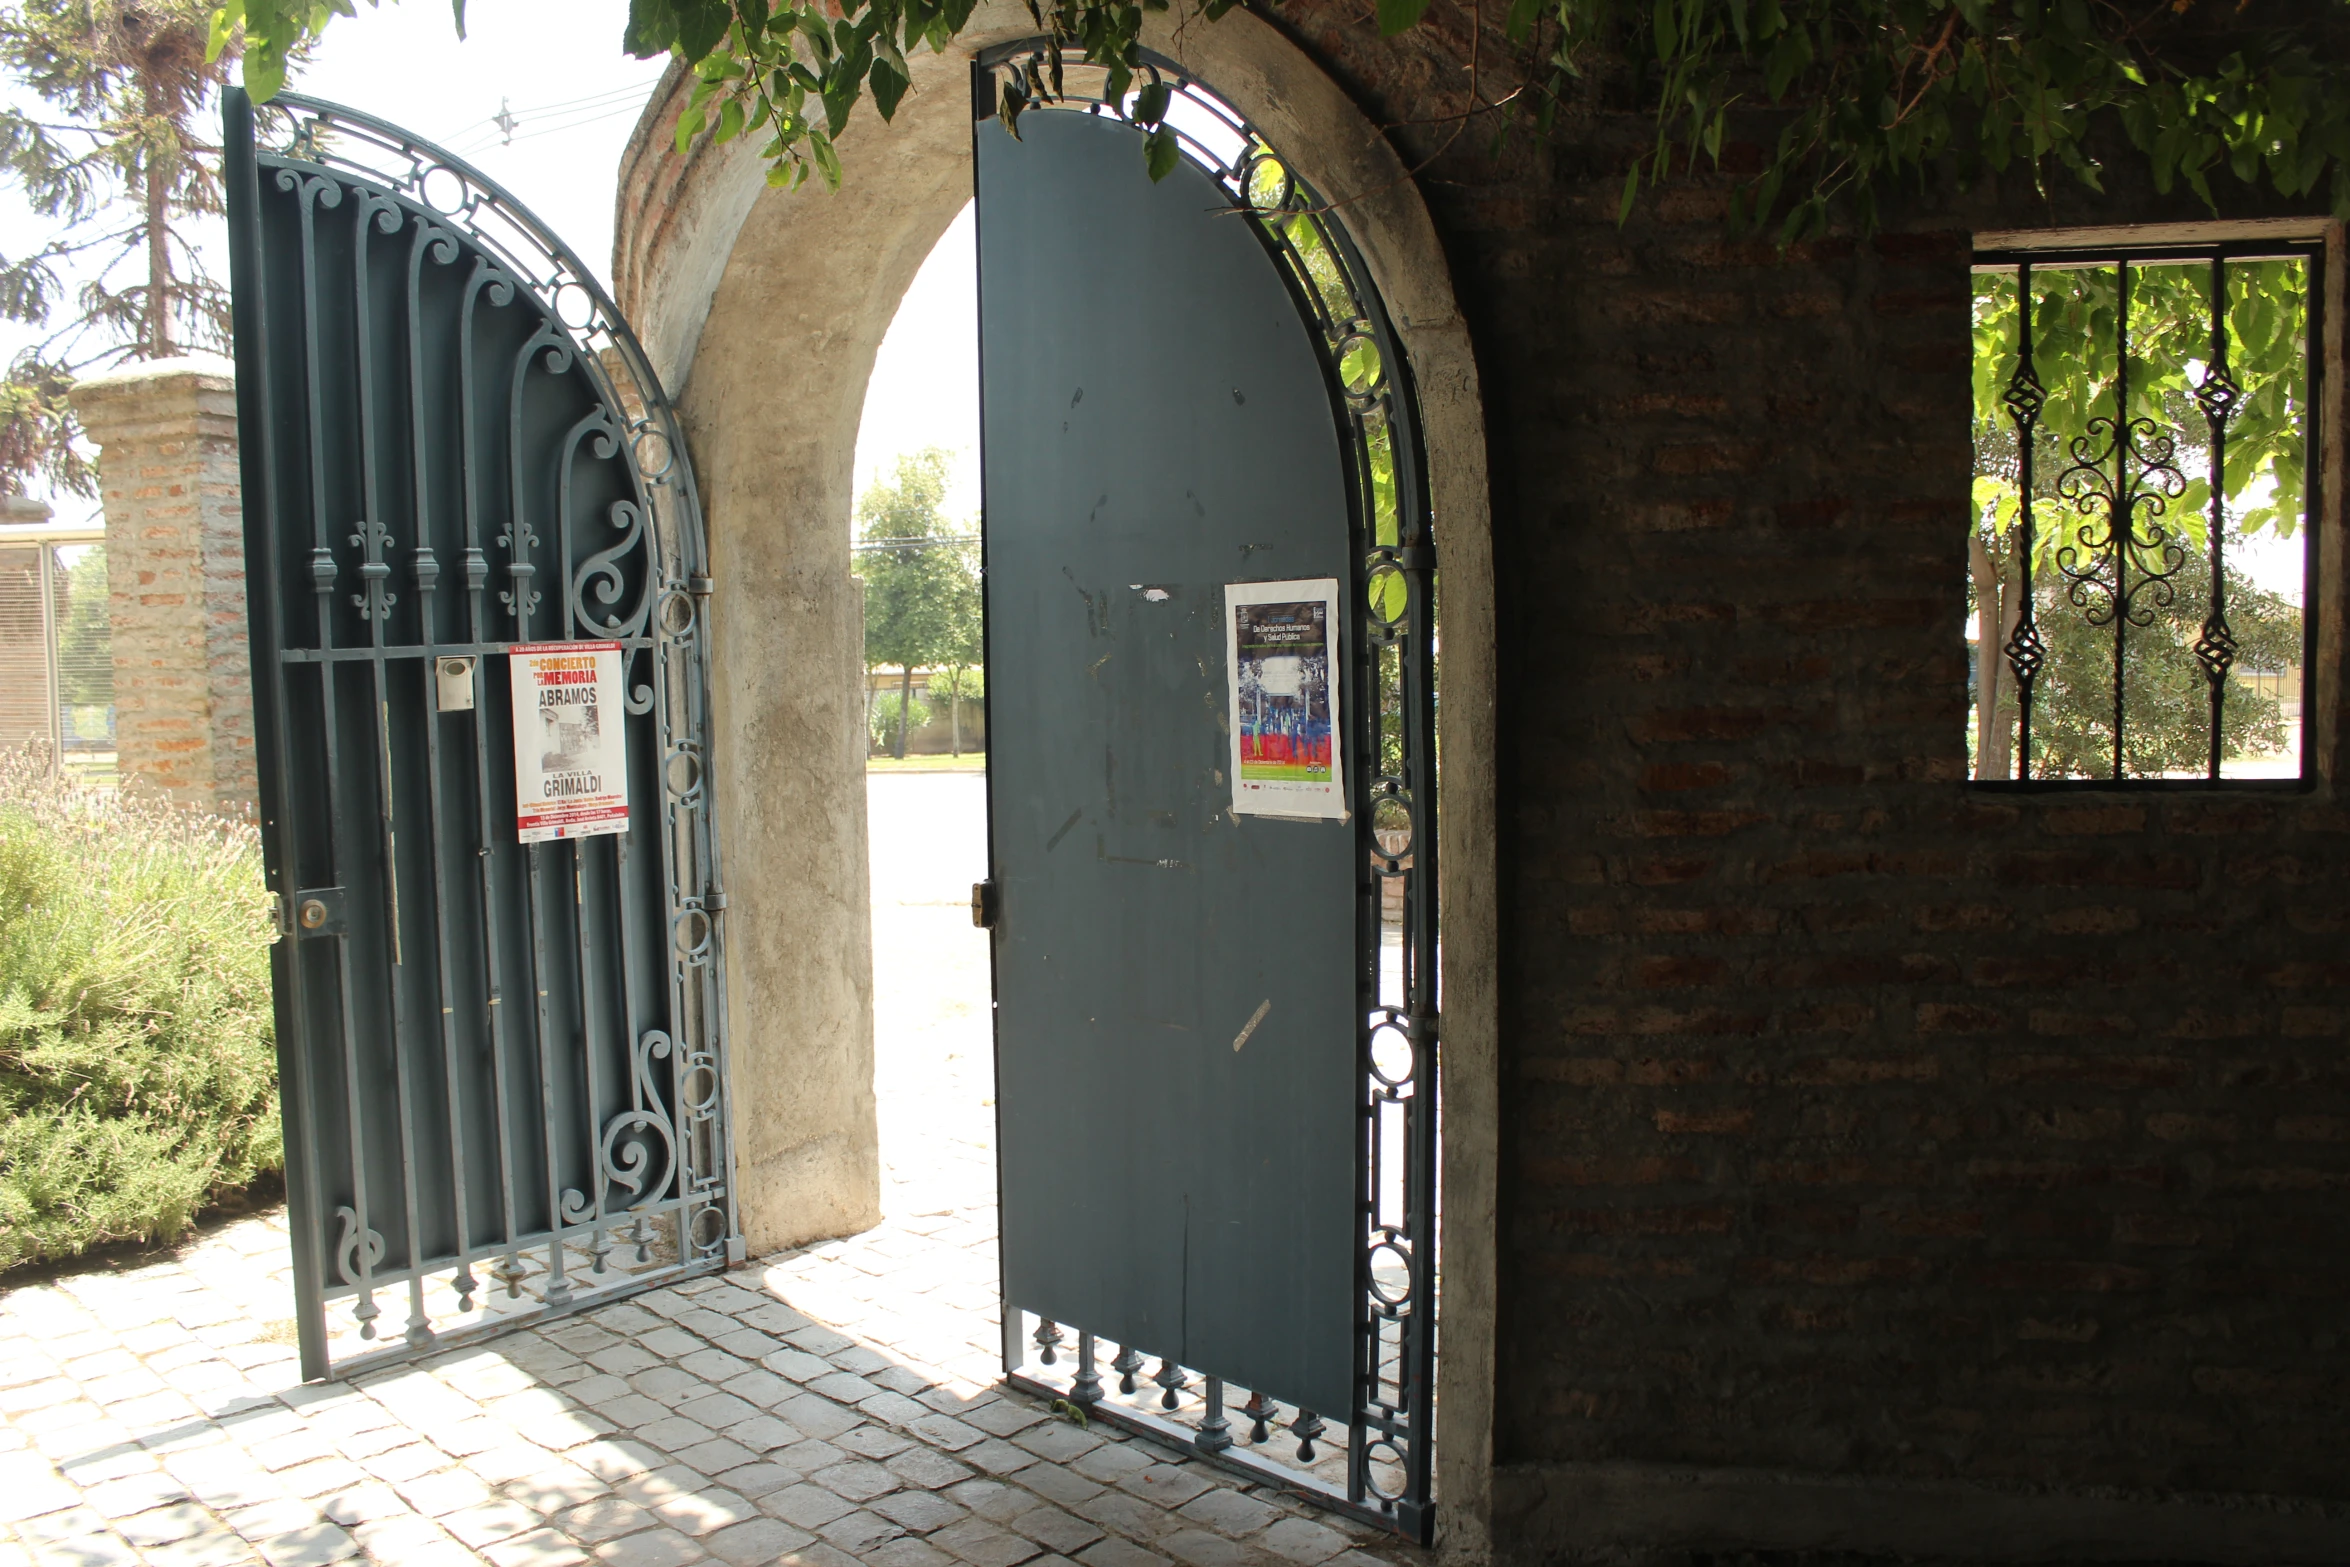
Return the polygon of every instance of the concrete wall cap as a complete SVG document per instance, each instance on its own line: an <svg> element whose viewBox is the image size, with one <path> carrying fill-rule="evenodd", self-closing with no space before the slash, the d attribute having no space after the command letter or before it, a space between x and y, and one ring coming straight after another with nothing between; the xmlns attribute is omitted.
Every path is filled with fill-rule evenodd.
<svg viewBox="0 0 2350 1567"><path fill-rule="evenodd" d="M206 353L159 360L131 362L118 369L76 381L69 396L77 408L87 399L132 394L179 378L192 378L233 388L235 381L235 363L225 357Z"/></svg>

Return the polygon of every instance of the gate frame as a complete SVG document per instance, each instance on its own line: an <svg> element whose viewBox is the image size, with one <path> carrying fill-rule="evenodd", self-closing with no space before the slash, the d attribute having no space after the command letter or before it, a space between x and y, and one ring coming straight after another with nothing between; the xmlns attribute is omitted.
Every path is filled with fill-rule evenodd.
<svg viewBox="0 0 2350 1567"><path fill-rule="evenodd" d="M1157 1382L1176 1370L1163 1407L1172 1407L1188 1371L1206 1386L1201 1425L1108 1400L1095 1371L1097 1334L1080 1324L1038 1320L1039 1364L1054 1365L1066 1327L1078 1331L1070 1384L1063 1388L1027 1371L1026 1313L999 1289L1005 1381L1049 1401L1066 1400L1094 1416L1425 1545L1431 1537L1435 1274L1439 1264L1435 1163L1442 1061L1435 966L1442 854L1427 832L1441 813L1434 758L1435 590L1443 543L1434 536L1415 376L1345 222L1258 127L1183 63L1146 48L1140 58L1173 92L1242 143L1230 168L1173 115L1167 121L1189 161L1243 213L1311 342L1339 446L1348 521L1343 647L1348 673L1344 728L1355 857L1356 1113L1351 1221L1353 1386L1346 1411L1347 1479L1344 1489L1262 1455L1279 1409L1251 1390L1252 1452L1238 1445L1225 1419L1230 1388L1211 1371L1164 1361ZM1035 36L985 48L971 63L975 134L996 119L1006 70L1038 82L1050 40ZM1068 114L1132 125L1099 94L1098 68L1078 66L1060 98L1032 104L1033 115ZM1377 686L1386 649L1398 653L1400 774L1386 775L1379 759L1387 717ZM1384 1002L1384 896L1390 879L1402 884L1398 1003ZM1371 460L1371 429L1386 429L1396 538L1384 542ZM1392 1211L1385 1205L1383 1106L1399 1106L1400 1195ZM1390 620L1373 611L1370 585L1381 572L1406 585L1404 612ZM1392 1298L1373 1280L1372 1259L1384 1249L1406 1258L1404 1294ZM1398 803L1406 810L1408 842L1392 854L1377 840L1380 806ZM1379 1493L1370 1473L1371 1450L1391 1453L1405 1476L1395 1495ZM1383 1035L1409 1052L1410 1070L1393 1079L1376 1063ZM1348 380L1349 345L1369 345L1378 366L1358 388ZM1306 1454L1329 1426L1300 1405L1293 1430ZM1133 1392L1135 1345L1120 1345L1121 1392ZM1387 1330L1393 1327L1394 1400L1382 1396ZM1326 246L1336 277L1315 275L1307 255ZM1270 169L1277 184L1260 193L1258 176Z"/></svg>
<svg viewBox="0 0 2350 1567"><path fill-rule="evenodd" d="M730 966L742 1221L755 1253L860 1226L821 1215L878 1199L878 1186L844 1192L871 1114L869 1034L860 1060L855 1035L870 1026L870 964L843 971L867 951L862 773L847 752L858 681L848 545L858 403L838 390L861 388L911 278L969 196L969 65L983 49L1034 35L1034 21L1016 0L984 0L950 52L909 55L915 82L890 124L860 114L839 140L847 175L841 190L770 191L754 145L697 140L681 158L670 141L692 77L673 67L646 107L623 161L614 287L677 402L695 452L713 553L732 605L726 627L759 627L760 648L723 631L714 664L714 721L739 934L788 909L805 939L798 952L735 943ZM1489 1559L1494 1443L1496 1188L1499 1142L1494 597L1485 429L1476 358L1435 227L1404 162L1363 109L1275 25L1239 9L1208 25L1189 6L1144 17L1143 44L1181 62L1262 130L1315 188L1347 203L1348 226L1415 373L1433 509L1444 535L1444 692L1439 714L1443 1037L1439 1171L1444 1199L1435 1456L1439 1552L1450 1561ZM789 789L807 804L789 832L761 828L745 803ZM777 405L776 369L786 364L798 383L831 389L826 405ZM800 679L772 682L761 671L789 657Z"/></svg>
<svg viewBox="0 0 2350 1567"><path fill-rule="evenodd" d="M567 243L499 183L437 145L369 112L289 92L258 108L240 87L223 91L223 186L229 214L249 217L229 232L232 291L239 305L263 280L260 246L261 116L274 110L301 118L293 155L354 186L394 195L496 259L537 304L630 440L632 481L646 511L649 651L668 645L668 656L648 658L661 786L649 808L665 866L664 948L671 973L670 1049L682 1059L669 1110L678 1123L669 1174L680 1258L617 1279L443 1333L430 1329L337 1362L327 1323L328 1271L315 1203L324 1200L302 1038L294 865L283 817L292 786L282 735L289 721L283 674L254 696L256 785L273 917L272 982L301 1376L307 1381L341 1379L603 1306L685 1279L723 1271L745 1256L737 1199L727 1027L725 886L709 715L712 592L705 516L676 407L627 318ZM265 415L241 442L245 542L279 526L273 451L282 433ZM698 1210L686 1198L684 1076L701 1069L714 1076L708 1108L717 1186ZM246 605L250 661L284 668L281 605L248 571ZM240 415L267 396L265 332L257 316L234 341ZM336 152L317 132L340 129L407 168L387 170ZM558 1207L529 1249L562 1247L569 1225ZM608 1176L600 1142L590 1136L599 1228ZM443 1271L451 1264L413 1258L386 1282ZM443 209L429 182L439 173L455 181L458 203ZM678 943L683 921L700 919L702 938L693 953ZM706 1244L694 1238L696 1217L717 1214L720 1229ZM666 600L690 601L682 628L667 626ZM692 784L679 787L675 764L692 751ZM579 321L562 307L571 293L587 303ZM644 441L666 460L649 469ZM673 496L666 508L653 502L655 489ZM474 220L480 212L500 226L495 232ZM518 644L482 643L477 653Z"/></svg>

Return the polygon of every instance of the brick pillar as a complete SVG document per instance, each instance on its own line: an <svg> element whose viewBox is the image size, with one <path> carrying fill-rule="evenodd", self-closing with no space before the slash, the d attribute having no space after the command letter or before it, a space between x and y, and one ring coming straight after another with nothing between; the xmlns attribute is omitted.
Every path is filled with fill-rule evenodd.
<svg viewBox="0 0 2350 1567"><path fill-rule="evenodd" d="M256 798L247 643L234 370L230 361L208 355L139 364L76 384L72 406L101 453L99 467L105 517L119 773L182 801L233 810L248 809Z"/></svg>

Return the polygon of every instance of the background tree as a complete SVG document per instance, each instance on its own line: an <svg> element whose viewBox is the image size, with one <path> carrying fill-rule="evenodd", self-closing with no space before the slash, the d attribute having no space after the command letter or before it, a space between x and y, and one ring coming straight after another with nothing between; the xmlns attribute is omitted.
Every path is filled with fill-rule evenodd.
<svg viewBox="0 0 2350 1567"><path fill-rule="evenodd" d="M898 457L888 479L871 487L859 502L858 570L865 583L865 659L868 669L893 666L900 670L899 717L893 755L905 756L914 668L970 661L976 652L979 618L979 584L967 547L955 541L941 516L951 471L951 454L936 447Z"/></svg>
<svg viewBox="0 0 2350 1567"><path fill-rule="evenodd" d="M951 639L938 650L931 663L930 691L934 701L943 698L950 721L952 754L962 755L962 703L984 699L983 599L978 572L978 539L957 538L936 543L932 548L955 555L963 582Z"/></svg>
<svg viewBox="0 0 2350 1567"><path fill-rule="evenodd" d="M114 704L109 587L105 550L101 547L86 549L66 573L66 602L58 633L58 659L61 701L74 716L75 733L87 712L97 725L96 733L104 734L104 712Z"/></svg>
<svg viewBox="0 0 2350 1567"><path fill-rule="evenodd" d="M14 493L38 477L71 494L95 494L94 474L79 451L66 395L73 381L96 367L228 346L228 291L206 269L192 229L223 212L217 148L209 137L212 95L227 79L239 40L229 31L211 52L212 6L205 0L21 0L0 10L0 64L39 98L40 109L0 108L0 170L36 214L58 225L48 242L0 253L0 318L56 329L17 357L0 389L0 486Z"/></svg>
<svg viewBox="0 0 2350 1567"><path fill-rule="evenodd" d="M931 690L935 696L944 686L952 730L951 739L953 754L959 758L963 750L962 704L983 702L985 697L985 681L980 647L975 637L971 647L956 654L959 661L933 671Z"/></svg>
<svg viewBox="0 0 2350 1567"><path fill-rule="evenodd" d="M2155 604L2152 625L2131 628L2124 660L2125 729L2123 771L2130 778L2204 772L2209 757L2208 685L2193 651L2204 616L2210 581L2205 557L2191 552L2170 582L2174 594L2168 604ZM2112 771L2113 641L2111 627L2092 627L2058 587L2036 584L2034 594L2050 660L2034 685L2032 749L2036 777L2109 777ZM2239 641L2238 671L2298 671L2302 666L2302 618L2296 605L2227 568L2228 617ZM2281 703L2238 676L2230 682L2223 708L2223 755L2238 756L2278 752L2287 741Z"/></svg>
<svg viewBox="0 0 2350 1567"><path fill-rule="evenodd" d="M934 716L930 706L918 695L907 698L903 692L881 692L872 699L868 715L868 733L871 746L877 748L893 746L902 727L926 727Z"/></svg>

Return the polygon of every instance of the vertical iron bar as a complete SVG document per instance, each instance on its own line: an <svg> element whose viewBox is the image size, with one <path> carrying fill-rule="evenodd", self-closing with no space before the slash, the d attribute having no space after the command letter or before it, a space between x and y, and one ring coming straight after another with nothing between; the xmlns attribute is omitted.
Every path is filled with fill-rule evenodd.
<svg viewBox="0 0 2350 1567"><path fill-rule="evenodd" d="M522 408L525 386L533 358L543 350L556 357L568 354L569 346L549 322L528 340L513 360L509 389L507 455L510 512L506 539L512 612L516 619L515 641L530 642L530 618L541 596L533 586L537 568L530 556L530 547L538 541L529 524L528 495L532 488L524 469L522 454L524 436Z"/></svg>
<svg viewBox="0 0 2350 1567"><path fill-rule="evenodd" d="M2205 408L2209 424L2209 518L2207 526L2210 581L2210 610L2203 640L2215 656L2223 651L2219 639L2226 632L2223 539L2225 524L2225 445L2229 410L2207 401ZM2216 391L2228 380L2225 256L2214 256L2212 263L2211 365L2205 383ZM2209 686L2209 734L2208 779L2216 783L2220 779L2223 757L2223 717L2230 658L2207 658L2206 669Z"/></svg>
<svg viewBox="0 0 2350 1567"><path fill-rule="evenodd" d="M2315 749L2315 713L2318 690L2318 640L2312 625L2321 581L2319 526L2324 504L2323 479L2326 466L2322 461L2306 461L2304 465L2302 635L2300 774L2303 783L2314 783L2319 775ZM2323 429L2325 382L2323 377L2328 248L2307 253L2301 265L2305 320L2302 443L2305 454L2315 443L2316 432Z"/></svg>
<svg viewBox="0 0 2350 1567"><path fill-rule="evenodd" d="M475 764L478 889L486 991L485 1020L489 1041L505 1258L490 1271L507 1285L509 1299L518 1297L522 1270L519 1252L520 1225L513 1152L514 1113L499 932L500 927L487 704L488 667L486 658L476 665L476 705L470 722ZM486 601L489 568L482 544L477 412L475 401L474 313L478 300L487 292L494 307L510 303L515 294L511 282L493 272L485 260L477 259L459 304L458 375L463 514L466 546L463 559L469 635L477 648L490 642Z"/></svg>
<svg viewBox="0 0 2350 1567"><path fill-rule="evenodd" d="M371 229L394 235L408 220L392 202L362 192L354 212L353 256L354 359L359 417L362 516L360 522L361 592L354 596L369 627L372 656L368 661L376 724L379 838L377 849L383 877L391 1027L389 1044L395 1089L395 1127L399 1152L410 1310L406 1339L412 1348L427 1348L433 1337L425 1307L411 1084L407 1050L405 976L396 849L396 808L385 646L390 594L382 588L392 569L381 558L388 542L384 524L377 450L376 367L371 290Z"/></svg>
<svg viewBox="0 0 2350 1567"><path fill-rule="evenodd" d="M2015 777L2020 780L2030 778L2031 723L2035 680L2041 661L2033 572L2036 553L2036 440L2041 391L2034 361L2032 266L2028 258L2020 264L2018 277L2021 359L2010 392L2010 407L2018 433L2021 541L2019 575L2020 621L2006 651L2017 681L2019 716Z"/></svg>
<svg viewBox="0 0 2350 1567"><path fill-rule="evenodd" d="M554 1081L555 1043L550 1035L548 962L545 932L544 842L527 844L523 887L530 940L528 967L532 994L534 1059L537 1070L547 1233L548 1277L542 1300L548 1306L567 1303L571 1297L564 1260L563 1208L557 1148L557 1113ZM543 349L561 352L550 325L543 324L513 357L508 390L506 468L510 510L507 518L508 572L517 643L530 641L530 620L539 597L533 586L535 569L528 552L536 537L531 531L524 457L522 402L532 359Z"/></svg>
<svg viewBox="0 0 2350 1567"><path fill-rule="evenodd" d="M550 1306L566 1303L572 1298L565 1267L560 1174L557 1155L557 1113L554 1077L554 1050L548 1013L549 996L544 923L543 842L527 845L528 866L524 885L531 939L530 980L534 996L536 1058L538 1069L548 1227L547 1243L549 1276L543 1299Z"/></svg>
<svg viewBox="0 0 2350 1567"><path fill-rule="evenodd" d="M316 205L340 206L344 188L319 176L302 181L302 262L313 545L310 563L318 626L318 647L322 655L332 650L336 567L329 535L321 347L319 341L319 278L316 249ZM359 1293L354 1313L364 1339L373 1339L379 1310L372 1300L376 1257L366 1174L366 1146L352 981L351 942L347 927L334 936L352 1202L341 1214L347 1233L336 1242L336 1266ZM322 656L318 664L325 794L330 808L340 795L339 723L336 664ZM341 868L342 847L331 828L326 835L332 875Z"/></svg>
<svg viewBox="0 0 2350 1567"><path fill-rule="evenodd" d="M614 918L621 944L621 1039L628 1080L627 1112L640 1115L646 1113L643 1077L638 1064L641 1026L635 969L638 961L635 924L628 918L630 833L613 836ZM591 1137L596 1138L594 1163L600 1185L605 1179L606 1164L602 1138L591 1124ZM631 1209L640 1209L658 1199L659 1189L650 1187L635 1193ZM647 1261L642 1214L635 1224L640 1263ZM681 1156L673 1151L673 1166L666 1177L682 1186L681 1171L674 1162ZM671 1051L685 1048L682 1036L670 1035ZM603 1116L606 1107L593 1103L590 1117ZM666 794L666 768L657 786ZM671 1106L670 1113L674 1123L677 1107ZM612 1113L621 1113L616 1104Z"/></svg>
<svg viewBox="0 0 2350 1567"><path fill-rule="evenodd" d="M1090 1408L1101 1401L1103 1395L1100 1377L1097 1368L1097 1346L1095 1334L1090 1330L1080 1330L1076 1354L1076 1368L1069 1400L1081 1408Z"/></svg>
<svg viewBox="0 0 2350 1567"><path fill-rule="evenodd" d="M580 1049L585 1062L584 1082L590 1192L584 1216L591 1223L590 1248L592 1271L601 1273L609 1250L604 1212L606 1180L597 1121L601 1098L590 968L594 950L590 932L590 909L585 886L586 840L575 839L570 842L574 899L573 911L578 966L577 987L580 1010ZM568 516L558 517L557 530L568 538ZM568 1215L561 1215L557 1228L575 1221Z"/></svg>
<svg viewBox="0 0 2350 1567"><path fill-rule="evenodd" d="M1187 1385L1187 1378L1182 1368L1170 1357L1163 1356L1160 1368L1152 1380L1163 1389L1159 1405L1163 1410L1172 1411L1179 1407L1181 1390Z"/></svg>
<svg viewBox="0 0 2350 1567"><path fill-rule="evenodd" d="M1136 1376L1145 1364L1144 1357L1130 1345L1120 1345L1118 1352L1111 1362L1111 1369L1119 1374L1119 1392L1130 1396L1136 1392Z"/></svg>
<svg viewBox="0 0 2350 1567"><path fill-rule="evenodd" d="M261 236L264 222L252 105L241 88L224 90L224 193L230 216L230 252L240 419L246 430L240 454L249 586L247 604L253 668L266 688L255 702L257 768L268 879L281 911L290 911L300 882L299 846L291 831L293 786L288 738L293 730L286 649L278 442L282 426L276 377L269 372L269 310L272 278ZM272 957L276 1049L285 1113L289 1221L301 1374L305 1380L324 1379L331 1367L324 1308L327 1269L319 1204L322 1198L315 1077L304 1044L306 1004L303 946L282 912ZM242 418L249 405L259 417Z"/></svg>
<svg viewBox="0 0 2350 1567"><path fill-rule="evenodd" d="M407 276L409 418L416 541L412 559L420 638L427 654L419 663L427 780L429 858L451 1193L450 1197L456 1270L451 1280L461 1311L469 1310L478 1284L470 1270L469 1202L463 1106L466 1099L456 1037L448 890L445 884L445 826L438 698L436 600L439 569L432 545L423 332L422 267L427 248L437 248L444 266L456 259L456 246L436 236L428 223L418 220L412 241ZM478 707L479 663L475 664L476 703Z"/></svg>
<svg viewBox="0 0 2350 1567"><path fill-rule="evenodd" d="M1205 1379L1203 1395L1204 1412L1198 1427L1195 1443L1201 1451L1209 1453L1220 1452L1231 1447L1233 1441L1225 1411L1225 1387L1222 1378L1210 1377Z"/></svg>
<svg viewBox="0 0 2350 1567"><path fill-rule="evenodd" d="M2129 596L2127 589L2128 547L2134 528L2129 461L2130 453L2128 375L2129 333L2129 263L2126 257L2117 260L2117 346L2115 468L2109 540L2113 561L2114 670L2113 675L2113 750L2111 776L2118 782L2124 777L2126 637Z"/></svg>

